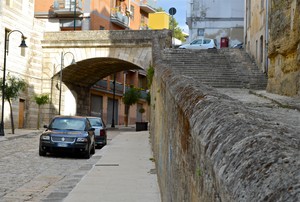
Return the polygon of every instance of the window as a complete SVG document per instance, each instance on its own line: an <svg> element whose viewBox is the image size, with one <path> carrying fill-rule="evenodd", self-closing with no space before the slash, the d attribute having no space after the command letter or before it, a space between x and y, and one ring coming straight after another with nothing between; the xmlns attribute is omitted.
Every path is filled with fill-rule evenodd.
<svg viewBox="0 0 300 202"><path fill-rule="evenodd" d="M206 39L203 41L203 44L209 44L211 41L212 40Z"/></svg>
<svg viewBox="0 0 300 202"><path fill-rule="evenodd" d="M100 29L98 30L105 30L105 27L104 26L100 26Z"/></svg>
<svg viewBox="0 0 300 202"><path fill-rule="evenodd" d="M204 36L205 29L201 28L199 28L197 32L198 36Z"/></svg>
<svg viewBox="0 0 300 202"><path fill-rule="evenodd" d="M264 44L263 43L263 36L261 36L260 39L260 63L263 63L264 52L263 49Z"/></svg>
<svg viewBox="0 0 300 202"><path fill-rule="evenodd" d="M195 40L190 44L202 44L202 39L198 39L200 40Z"/></svg>

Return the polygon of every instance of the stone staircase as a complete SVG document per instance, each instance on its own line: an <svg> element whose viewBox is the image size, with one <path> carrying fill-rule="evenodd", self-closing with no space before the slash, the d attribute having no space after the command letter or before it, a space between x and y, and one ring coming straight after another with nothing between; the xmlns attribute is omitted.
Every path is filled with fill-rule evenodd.
<svg viewBox="0 0 300 202"><path fill-rule="evenodd" d="M256 65L244 50L236 49L220 49L198 50L165 49L162 54L162 58L165 63L176 72L179 74L192 77L207 85L217 88L237 88L258 89L265 89L267 84L267 78L264 73L261 72Z"/></svg>

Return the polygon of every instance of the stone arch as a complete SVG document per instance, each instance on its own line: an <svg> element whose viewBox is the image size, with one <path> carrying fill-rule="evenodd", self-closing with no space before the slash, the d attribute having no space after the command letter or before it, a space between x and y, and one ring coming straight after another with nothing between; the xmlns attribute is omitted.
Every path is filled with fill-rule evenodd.
<svg viewBox="0 0 300 202"><path fill-rule="evenodd" d="M48 32L44 34L44 40L42 41L43 53L43 87L42 91L45 93L51 93L52 99L51 105L49 108L49 116L55 115L58 107L59 98L58 91L53 84L55 80L59 80L60 71L62 70L62 74L63 90L69 90L77 95L77 110L76 114L81 115L86 115L88 111L89 99L89 88L100 79L119 71L137 69L142 69L146 70L153 61L153 52L157 52L160 50L152 50L158 47L171 47L170 30L155 30L157 31L146 30L136 31L132 30L114 31L102 30L100 31L87 31L65 32ZM74 57L77 64L69 65Z"/></svg>

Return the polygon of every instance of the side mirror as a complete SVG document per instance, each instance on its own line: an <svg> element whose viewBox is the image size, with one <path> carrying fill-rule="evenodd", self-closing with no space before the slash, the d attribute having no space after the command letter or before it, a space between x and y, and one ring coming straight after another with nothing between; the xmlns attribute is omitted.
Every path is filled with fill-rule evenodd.
<svg viewBox="0 0 300 202"><path fill-rule="evenodd" d="M44 125L43 128L48 128L48 126L46 125Z"/></svg>

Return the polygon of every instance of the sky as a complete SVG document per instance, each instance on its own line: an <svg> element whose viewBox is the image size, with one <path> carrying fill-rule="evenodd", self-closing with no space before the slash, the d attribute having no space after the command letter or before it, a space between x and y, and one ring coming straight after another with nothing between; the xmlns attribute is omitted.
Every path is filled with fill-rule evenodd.
<svg viewBox="0 0 300 202"><path fill-rule="evenodd" d="M188 33L188 27L185 22L186 22L186 14L187 0L157 0L157 7L162 7L168 14L170 8L173 7L176 9L176 13L174 16L174 17L178 23L180 28L184 30L184 32Z"/></svg>

